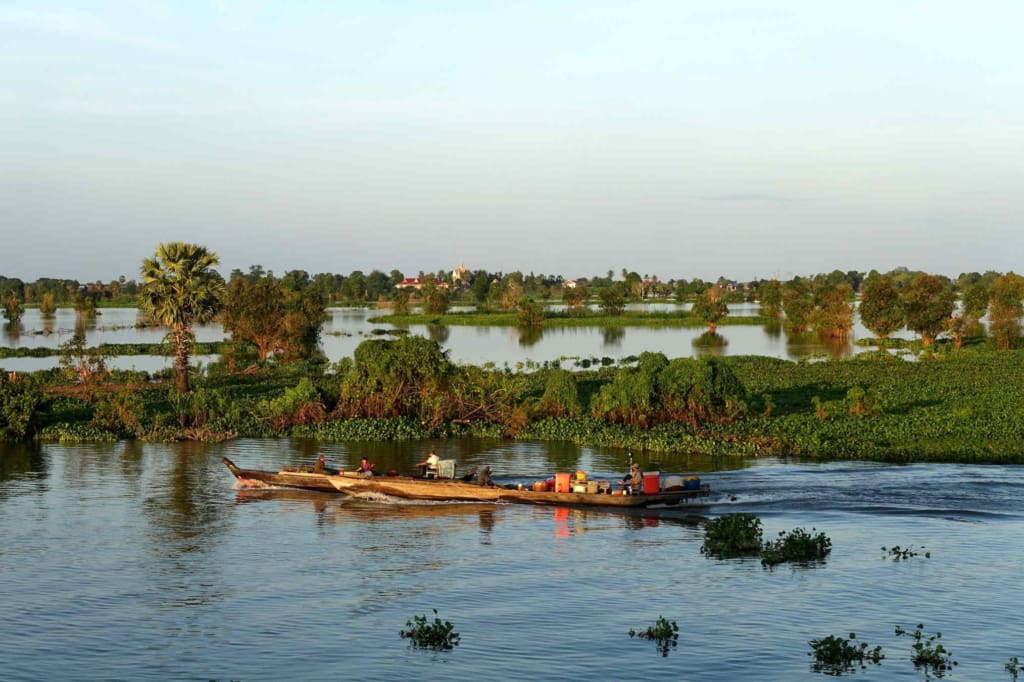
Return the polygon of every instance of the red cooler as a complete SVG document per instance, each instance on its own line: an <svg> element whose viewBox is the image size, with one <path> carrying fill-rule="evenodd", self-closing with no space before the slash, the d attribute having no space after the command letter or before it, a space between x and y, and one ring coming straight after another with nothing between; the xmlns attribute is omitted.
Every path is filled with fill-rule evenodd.
<svg viewBox="0 0 1024 682"><path fill-rule="evenodd" d="M660 473L655 471L656 472L643 472L642 476L643 488L643 494L657 494L659 491L659 481Z"/></svg>
<svg viewBox="0 0 1024 682"><path fill-rule="evenodd" d="M568 473L555 473L555 492L567 493L571 492L571 484L572 474Z"/></svg>

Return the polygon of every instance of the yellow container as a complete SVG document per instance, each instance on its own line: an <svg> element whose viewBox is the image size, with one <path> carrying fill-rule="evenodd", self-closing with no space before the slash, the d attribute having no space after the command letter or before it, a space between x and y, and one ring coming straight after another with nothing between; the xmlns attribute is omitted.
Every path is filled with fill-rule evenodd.
<svg viewBox="0 0 1024 682"><path fill-rule="evenodd" d="M576 472L576 480L579 481L585 481L586 479L586 472L581 470Z"/></svg>

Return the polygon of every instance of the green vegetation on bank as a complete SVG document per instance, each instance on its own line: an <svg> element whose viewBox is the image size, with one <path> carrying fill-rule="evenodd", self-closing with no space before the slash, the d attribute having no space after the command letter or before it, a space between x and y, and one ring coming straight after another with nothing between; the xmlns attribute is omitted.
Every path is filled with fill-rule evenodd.
<svg viewBox="0 0 1024 682"><path fill-rule="evenodd" d="M321 360L255 363L236 351L192 377L192 392L178 395L171 388L172 369L156 373L108 371L99 364L84 372L80 364L2 379L0 386L0 429L6 439L39 437L58 440L137 438L160 440L296 436L324 441L413 439L470 436L571 441L580 444L662 452L892 461L1024 462L1024 350L998 351L979 346L941 353L928 360L905 362L877 353L840 361L799 363L751 355L700 360L645 353L633 362L570 372L554 364L522 371L455 365L433 341L409 335L395 340L365 340L353 356L331 366Z"/></svg>

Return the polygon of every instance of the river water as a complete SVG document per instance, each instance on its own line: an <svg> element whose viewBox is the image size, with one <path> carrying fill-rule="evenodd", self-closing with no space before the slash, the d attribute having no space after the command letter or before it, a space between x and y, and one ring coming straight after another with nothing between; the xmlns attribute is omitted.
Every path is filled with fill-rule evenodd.
<svg viewBox="0 0 1024 682"><path fill-rule="evenodd" d="M586 469L592 477L619 477L626 463L625 453L564 445L489 441L318 446L299 440L238 440L216 445L129 443L71 446L0 446L0 677L5 680L247 680L554 679L813 680L807 640L856 632L859 639L882 647L887 659L856 675L878 680L925 679L910 663L911 640L893 635L895 626L938 631L958 662L952 680L1005 680L1007 659L1024 655L1024 544L1024 468L1005 466L834 464L675 458L640 462L665 473L698 473L715 491L707 508L639 513L471 504L426 504L348 500L329 495L283 490L239 490L219 457L250 468L309 463L321 449L335 465L351 467L367 452L384 468L406 469L432 445L464 466L491 464L501 482L528 482L553 472ZM764 569L756 559L716 560L702 556L700 519L733 512L755 512L764 522L765 538L799 527L828 534L834 550L823 564ZM434 612L453 622L462 642L450 652L415 650L398 634L409 618ZM627 634L654 624L659 615L679 623L679 644L663 658L652 643ZM896 562L880 548L911 545L919 555Z"/></svg>

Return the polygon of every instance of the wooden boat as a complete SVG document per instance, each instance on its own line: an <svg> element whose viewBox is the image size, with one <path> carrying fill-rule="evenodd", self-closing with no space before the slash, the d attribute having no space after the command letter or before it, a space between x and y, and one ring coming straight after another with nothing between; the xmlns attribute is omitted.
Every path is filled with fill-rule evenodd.
<svg viewBox="0 0 1024 682"><path fill-rule="evenodd" d="M603 493L574 493L510 489L499 486L485 487L474 483L448 479L424 479L402 476L380 476L366 477L356 473L329 471L318 474L308 467L286 467L277 472L239 468L225 456L222 460L241 485L247 487L270 487L277 486L335 493L354 496L370 496L377 495L414 500L439 501L454 501L608 507L642 507L692 505L697 501L710 495L710 487L706 484L694 489L663 490L653 494L616 495Z"/></svg>

